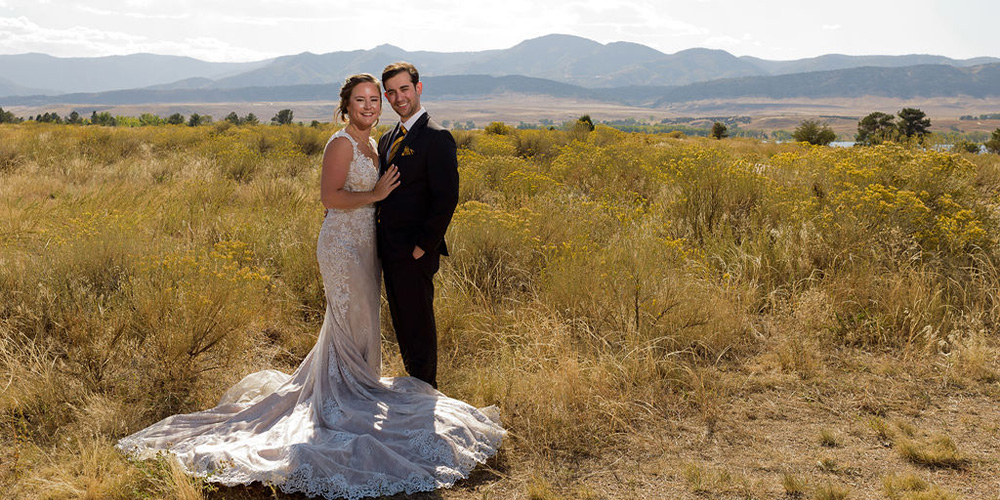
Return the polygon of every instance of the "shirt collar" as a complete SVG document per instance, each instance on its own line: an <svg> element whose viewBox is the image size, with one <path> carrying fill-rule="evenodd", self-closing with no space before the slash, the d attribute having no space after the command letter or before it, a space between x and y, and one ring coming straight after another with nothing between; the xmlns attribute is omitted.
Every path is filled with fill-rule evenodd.
<svg viewBox="0 0 1000 500"><path fill-rule="evenodd" d="M416 122L422 115L426 113L425 107L421 107L418 111L405 122L401 124L407 131L411 130L413 126Z"/></svg>

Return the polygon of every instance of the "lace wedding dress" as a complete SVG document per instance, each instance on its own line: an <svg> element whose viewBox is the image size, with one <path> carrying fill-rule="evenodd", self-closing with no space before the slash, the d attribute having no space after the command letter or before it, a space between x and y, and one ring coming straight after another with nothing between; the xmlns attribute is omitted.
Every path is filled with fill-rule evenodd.
<svg viewBox="0 0 1000 500"><path fill-rule="evenodd" d="M353 499L406 492L428 491L452 485L497 451L505 432L496 420L495 408L481 410L446 396L413 377L380 378L379 268L374 243L374 207L370 205L352 210L328 210L319 235L317 252L327 300L325 319L315 346L292 375L271 370L250 374L225 393L217 407L200 412L171 416L118 442L117 447L133 458L144 459L166 450L177 456L188 473L229 486L257 481L277 485L283 492L302 492L312 496ZM355 151L344 188L353 191L370 191L378 178L377 168L343 129L330 138L347 137Z"/></svg>

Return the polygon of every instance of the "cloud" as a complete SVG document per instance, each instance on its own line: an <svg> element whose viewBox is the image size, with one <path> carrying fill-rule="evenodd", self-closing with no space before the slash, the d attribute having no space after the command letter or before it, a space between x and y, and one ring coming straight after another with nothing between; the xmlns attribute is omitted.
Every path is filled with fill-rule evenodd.
<svg viewBox="0 0 1000 500"><path fill-rule="evenodd" d="M277 53L256 51L234 46L227 42L211 37L189 37L177 41L161 40L152 40L144 36L129 34L117 31L101 30L77 26L66 29L54 29L41 26L22 16L16 18L0 17L0 53L12 54L17 53L38 52L67 57L93 57L136 53L181 54L204 60L217 61L241 61L265 59L282 55Z"/></svg>
<svg viewBox="0 0 1000 500"><path fill-rule="evenodd" d="M526 39L554 33L575 35L606 43L626 40L655 47L670 39L669 43L678 38L708 35L706 27L686 22L654 0L633 0L625 2L608 2L604 0L548 0L544 2L529 0L505 0L484 5L468 2L437 6L431 11L404 11L401 19L420 20L411 24L422 31L415 31L394 43L410 50L418 43L431 50L447 50L461 39L462 50L477 50L509 47ZM432 20L434 24L448 29L427 29Z"/></svg>
<svg viewBox="0 0 1000 500"><path fill-rule="evenodd" d="M917 22L933 16L935 29L951 36L927 39L932 48L919 48L899 33L899 26L923 26L902 21L889 31L875 28L891 9L874 1L848 0L851 6L865 5L871 16L838 17L836 12L817 20L808 11L766 8L751 2L738 3L727 0L695 0L683 3L654 0L503 0L499 2L425 0L388 5L360 2L332 2L328 0L170 0L0 0L0 37L0 53L43 52L60 56L96 56L140 52L171 53L215 60L255 60L306 51L317 53L371 48L384 42L407 49L449 52L508 48L529 38L555 33L576 35L605 43L621 41L640 43L668 53L698 46L722 49L735 53L785 57L814 55L821 38L823 50L860 53L874 46L882 51L919 50L934 52L947 43L972 56L996 52L989 29L968 29L969 22L984 24L993 17L982 15L949 23L954 10L943 7L912 9L906 15L921 14ZM997 1L968 0L977 2L977 12L996 12ZM862 40L844 33L866 30L887 40Z"/></svg>
<svg viewBox="0 0 1000 500"><path fill-rule="evenodd" d="M327 24L344 22L344 18L318 17L299 17L277 16L223 16L221 21L226 23L241 24L256 26L278 26L293 23L323 23Z"/></svg>
<svg viewBox="0 0 1000 500"><path fill-rule="evenodd" d="M706 38L703 42L703 47L722 49L729 51L737 48L749 46L759 47L762 44L750 34L746 32L742 37L738 38L733 36L725 35L714 36Z"/></svg>
<svg viewBox="0 0 1000 500"><path fill-rule="evenodd" d="M207 61L225 62L252 61L272 58L287 54L282 52L272 51L258 51L235 46L226 41L211 37L199 37L195 38L186 38L180 42L164 42L157 44L154 49L147 52L167 54L181 54Z"/></svg>
<svg viewBox="0 0 1000 500"><path fill-rule="evenodd" d="M89 13L102 16L126 17L136 19L178 20L191 18L191 14L150 14L139 12L126 12L111 10L107 10L78 4L77 9ZM136 6L142 7L140 4Z"/></svg>
<svg viewBox="0 0 1000 500"><path fill-rule="evenodd" d="M709 31L703 27L682 21L666 13L662 6L654 2L642 1L627 3L620 3L592 0L588 0L566 5L553 5L548 13L540 12L538 17L544 19L561 18L569 20L566 29L575 31L580 30L590 33L603 33L596 38L608 38L609 35L619 37L613 41L619 41L622 34L629 34L633 36L678 36L705 35Z"/></svg>
<svg viewBox="0 0 1000 500"><path fill-rule="evenodd" d="M63 44L92 43L96 44L107 43L127 43L141 39L138 37L118 32L105 31L78 26L67 29L51 29L42 27L23 16L14 18L6 17L0 19L0 26L5 34L5 42L9 44L21 43L28 44Z"/></svg>

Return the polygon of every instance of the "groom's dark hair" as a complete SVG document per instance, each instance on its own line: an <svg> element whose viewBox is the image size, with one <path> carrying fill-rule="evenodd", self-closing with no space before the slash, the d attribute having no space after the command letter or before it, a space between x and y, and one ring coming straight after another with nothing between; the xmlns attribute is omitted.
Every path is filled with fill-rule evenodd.
<svg viewBox="0 0 1000 500"><path fill-rule="evenodd" d="M393 77L402 72L406 72L410 75L411 83L415 84L419 82L419 72L413 64L406 62L396 62L385 67L382 73L382 82L384 82L388 79Z"/></svg>

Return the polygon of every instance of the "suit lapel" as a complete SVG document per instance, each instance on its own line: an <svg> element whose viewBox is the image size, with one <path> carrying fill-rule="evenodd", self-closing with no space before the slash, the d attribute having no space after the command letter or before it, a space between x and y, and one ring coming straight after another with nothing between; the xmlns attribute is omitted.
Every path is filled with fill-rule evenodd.
<svg viewBox="0 0 1000 500"><path fill-rule="evenodd" d="M394 162L397 156L398 158L410 143L418 136L420 131L425 127L429 119L429 115L425 112L414 124L404 137L398 148L396 155L390 158L387 158L386 167ZM391 148L391 142L387 142L387 149Z"/></svg>
<svg viewBox="0 0 1000 500"><path fill-rule="evenodd" d="M387 157L390 150L393 139L398 132L400 126L399 122L395 127L381 136L378 145L378 151L380 167L380 173L384 173L390 164Z"/></svg>

